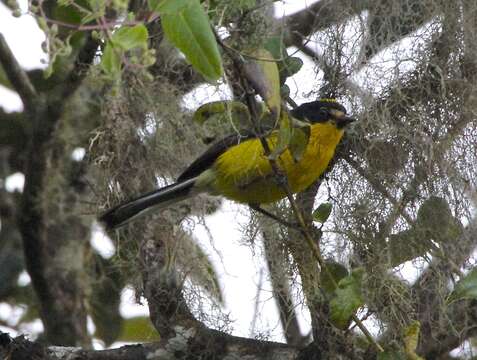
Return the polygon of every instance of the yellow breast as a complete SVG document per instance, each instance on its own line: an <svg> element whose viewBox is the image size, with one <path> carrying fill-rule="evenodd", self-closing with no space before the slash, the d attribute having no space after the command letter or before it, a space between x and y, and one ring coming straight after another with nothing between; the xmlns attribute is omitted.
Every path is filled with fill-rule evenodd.
<svg viewBox="0 0 477 360"><path fill-rule="evenodd" d="M268 159L265 157L263 147L258 139L250 139L230 148L216 160L213 166L214 180L211 186L214 192L241 203L267 203L274 202L283 198L285 194L279 185L277 185ZM302 191L312 184L326 169L343 134L343 130L337 129L334 124L328 122L311 125L309 142L300 161L295 161L287 149L280 157L277 162L281 170L286 174L289 186L294 193ZM267 139L272 151L277 141L277 132L273 132Z"/></svg>

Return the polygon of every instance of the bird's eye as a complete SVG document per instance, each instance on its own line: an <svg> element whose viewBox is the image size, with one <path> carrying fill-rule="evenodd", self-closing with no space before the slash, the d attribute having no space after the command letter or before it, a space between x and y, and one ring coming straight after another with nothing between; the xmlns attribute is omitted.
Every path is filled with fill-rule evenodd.
<svg viewBox="0 0 477 360"><path fill-rule="evenodd" d="M324 108L320 108L319 112L318 113L318 114L320 118L324 118L329 116L329 112L328 110Z"/></svg>

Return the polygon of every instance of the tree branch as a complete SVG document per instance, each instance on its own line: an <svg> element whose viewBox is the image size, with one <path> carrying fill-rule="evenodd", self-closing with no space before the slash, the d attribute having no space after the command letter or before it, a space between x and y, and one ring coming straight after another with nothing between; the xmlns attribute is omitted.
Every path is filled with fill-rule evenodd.
<svg viewBox="0 0 477 360"><path fill-rule="evenodd" d="M284 42L287 47L294 45L298 42L302 42L304 38L318 31L342 22L354 15L358 14L366 9L370 6L368 1L352 0L324 0L315 3L303 10L289 16L285 18L286 30Z"/></svg>
<svg viewBox="0 0 477 360"><path fill-rule="evenodd" d="M74 61L74 65L72 70L68 74L66 80L61 88L61 103L64 103L64 99L72 95L80 85L85 77L89 68L92 63L97 50L99 46L99 42L92 37L91 33L87 33L84 45L80 49Z"/></svg>
<svg viewBox="0 0 477 360"><path fill-rule="evenodd" d="M449 248L445 249L446 259L436 258L413 285L412 290L414 301L416 305L418 318L421 323L421 334L418 352L429 358L448 352L458 346L471 334L475 332L475 325L477 321L477 305L474 301L456 302L447 308L442 303L449 293L448 283L451 270L449 264L449 260L461 267L471 255L477 242L477 220L476 218L465 228L462 235L448 244Z"/></svg>
<svg viewBox="0 0 477 360"><path fill-rule="evenodd" d="M3 35L0 32L0 62L9 80L19 95L26 109L30 112L35 108L35 101L37 97L37 94L35 89L27 75L15 58Z"/></svg>
<svg viewBox="0 0 477 360"><path fill-rule="evenodd" d="M72 251L76 247L81 254L81 240L87 240L81 220L71 214L65 214L54 204L49 204L42 196L45 192L48 171L56 175L65 171L62 161L52 156L55 145L59 154L63 150L61 140L54 137L54 132L61 118L68 99L80 85L86 73L84 69L92 63L97 42L89 38L73 59L74 65L64 81L55 86L31 105L31 129L26 150L26 163L24 167L25 183L18 214L18 226L22 236L26 266L39 301L41 317L45 327L46 337L50 343L68 345L84 344L89 341L86 330L86 313L84 305L84 298L76 269L70 268L66 269L61 258L57 256L59 249ZM72 195L71 200L67 207L71 212L78 195L69 186L66 181L63 196ZM65 242L65 229L69 229L72 233L77 235L79 239L70 239L71 243ZM47 215L59 219L54 215L61 216L63 222L47 224ZM57 213L46 212L46 205L50 205Z"/></svg>
<svg viewBox="0 0 477 360"><path fill-rule="evenodd" d="M187 328L177 328L175 337L168 339L163 339L156 343L130 345L115 349L98 351L71 347L48 347L36 342L32 342L21 336L14 338L0 332L0 358L7 358L13 360L62 360L68 358L79 360L131 360L164 359L176 360L185 359L205 359L246 358L252 360L292 360L298 358L299 352L296 348L284 344L244 338L228 335L215 330Z"/></svg>

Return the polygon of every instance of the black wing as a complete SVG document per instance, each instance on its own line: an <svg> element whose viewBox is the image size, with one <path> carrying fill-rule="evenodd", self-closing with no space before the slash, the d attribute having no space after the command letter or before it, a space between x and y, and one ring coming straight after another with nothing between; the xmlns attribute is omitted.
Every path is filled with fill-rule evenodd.
<svg viewBox="0 0 477 360"><path fill-rule="evenodd" d="M189 167L178 177L177 182L179 182L193 178L199 175L204 171L212 166L216 159L225 152L229 148L242 142L257 137L250 133L244 134L246 135L233 134L226 137L213 143L205 152L189 165Z"/></svg>

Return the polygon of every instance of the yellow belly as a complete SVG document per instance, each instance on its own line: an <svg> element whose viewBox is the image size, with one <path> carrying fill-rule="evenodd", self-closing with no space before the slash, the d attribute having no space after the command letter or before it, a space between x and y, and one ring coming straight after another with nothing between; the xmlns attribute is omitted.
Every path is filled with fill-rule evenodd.
<svg viewBox="0 0 477 360"><path fill-rule="evenodd" d="M243 142L229 149L216 160L213 166L214 180L210 185L214 193L220 194L235 201L245 203L270 203L284 198L286 195L280 186L276 184L275 178L268 159L265 157L263 147L258 139L252 139ZM286 174L288 183L293 193L302 191L312 184L326 169L344 132L330 123L311 125L309 142L300 161L295 161L288 150L280 156L277 163L281 170ZM267 140L272 151L277 141L277 133L272 133Z"/></svg>

